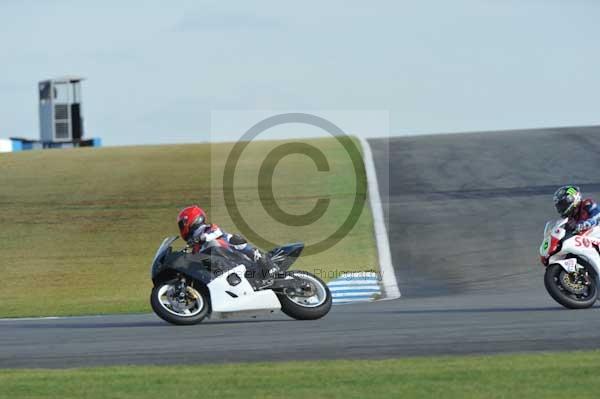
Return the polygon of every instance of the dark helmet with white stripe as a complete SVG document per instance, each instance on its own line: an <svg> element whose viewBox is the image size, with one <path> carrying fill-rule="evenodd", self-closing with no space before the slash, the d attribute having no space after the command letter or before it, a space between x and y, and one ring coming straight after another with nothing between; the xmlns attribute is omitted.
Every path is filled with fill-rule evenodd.
<svg viewBox="0 0 600 399"><path fill-rule="evenodd" d="M576 210L581 202L581 192L578 186L568 185L559 188L555 193L553 198L555 207L557 211L561 217L568 217L573 216Z"/></svg>

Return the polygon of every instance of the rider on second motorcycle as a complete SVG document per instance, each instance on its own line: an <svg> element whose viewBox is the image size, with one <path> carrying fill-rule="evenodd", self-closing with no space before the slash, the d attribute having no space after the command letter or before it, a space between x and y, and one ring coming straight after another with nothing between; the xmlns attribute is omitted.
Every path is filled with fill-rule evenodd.
<svg viewBox="0 0 600 399"><path fill-rule="evenodd" d="M567 223L569 229L578 233L589 229L600 224L600 209L595 201L589 198L582 200L582 196L579 187L571 185L567 185L559 188L555 193L553 198L555 207L561 217L569 219Z"/></svg>
<svg viewBox="0 0 600 399"><path fill-rule="evenodd" d="M272 277L278 272L278 268L273 264L268 255L257 248L248 243L244 237L238 234L230 234L224 231L217 225L212 223L208 223L206 214L204 210L196 205L185 207L176 218L182 239L187 242L192 249L192 253L197 253L205 243L215 241L217 245L222 247L231 248L240 252L250 260L255 262L260 268L263 285L267 285L272 281Z"/></svg>

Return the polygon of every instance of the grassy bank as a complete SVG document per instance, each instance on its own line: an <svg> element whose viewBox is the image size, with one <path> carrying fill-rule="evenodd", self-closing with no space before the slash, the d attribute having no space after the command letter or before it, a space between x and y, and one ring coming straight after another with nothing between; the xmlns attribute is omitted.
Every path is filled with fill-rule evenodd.
<svg viewBox="0 0 600 399"><path fill-rule="evenodd" d="M239 161L234 188L221 185L225 161L232 148L231 144L207 144L40 151L2 154L0 160L0 317L43 315L66 315L149 311L149 264L157 246L165 236L177 234L175 218L179 209L191 203L199 203L207 209L212 221L231 231L239 231L224 205L223 190L235 191L239 209L253 229L272 242L304 241L310 244L321 240L332 234L349 213L356 189L350 158L333 138L307 141L321 150L328 160L330 172L318 172L312 160L302 155L289 155L278 162L273 179L273 189L277 205L288 213L302 214L311 210L319 197L330 198L330 203L326 213L311 226L290 227L277 222L263 209L258 194L258 173L265 156L282 142L257 142L250 144ZM367 205L353 230L341 241L325 252L301 259L297 266L320 274L327 279L334 271L365 270L374 267L376 259L370 213Z"/></svg>
<svg viewBox="0 0 600 399"><path fill-rule="evenodd" d="M538 398L595 398L600 390L600 380L595 376L600 365L600 351L588 352L569 352L554 354L531 354L465 357L429 358L371 361L339 361L158 367L122 367L64 370L3 370L0 374L0 396L20 398L141 398L166 396L173 397L231 398L244 397L269 398L411 398Z"/></svg>

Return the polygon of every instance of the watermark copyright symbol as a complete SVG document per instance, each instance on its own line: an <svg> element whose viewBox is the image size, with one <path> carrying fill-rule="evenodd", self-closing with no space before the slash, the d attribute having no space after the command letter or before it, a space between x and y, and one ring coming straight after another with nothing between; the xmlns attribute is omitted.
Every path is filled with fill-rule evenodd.
<svg viewBox="0 0 600 399"><path fill-rule="evenodd" d="M255 231L244 218L236 202L234 183L236 170L239 160L247 146L261 133L274 127L287 124L303 124L319 128L333 136L344 149L351 161L356 188L351 209L347 217L332 234L318 242L307 245L303 253L309 255L317 254L331 248L346 236L356 224L363 210L367 191L365 173L361 153L354 141L332 122L315 115L304 113L284 113L267 118L255 124L236 142L226 160L223 178L223 187L233 188L224 190L225 207L241 233L258 246L265 248L269 248L282 244L272 242ZM327 211L330 206L330 198L318 198L310 211L302 215L288 213L277 204L273 191L273 177L278 163L287 156L295 154L305 155L313 161L319 172L330 172L330 166L326 156L320 149L308 143L296 142L287 142L276 147L267 155L259 170L258 183L259 197L261 204L269 216L280 223L291 227L308 226L318 221Z"/></svg>

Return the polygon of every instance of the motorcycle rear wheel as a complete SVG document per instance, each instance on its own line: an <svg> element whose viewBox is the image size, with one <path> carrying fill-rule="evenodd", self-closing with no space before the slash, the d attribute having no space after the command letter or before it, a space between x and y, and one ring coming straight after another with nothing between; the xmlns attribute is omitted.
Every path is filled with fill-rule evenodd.
<svg viewBox="0 0 600 399"><path fill-rule="evenodd" d="M332 304L332 295L327 285L319 278L305 271L293 271L288 273L293 275L294 278L303 280L311 284L315 291L315 295L310 297L295 296L282 293L278 293L278 297L281 304L281 308L282 312L295 319L300 320L314 320L324 317L330 311Z"/></svg>
<svg viewBox="0 0 600 399"><path fill-rule="evenodd" d="M590 285L586 287L588 292L584 295L578 295L571 292L561 283L561 274L565 270L558 264L552 264L547 267L544 278L545 287L550 296L557 302L566 308L571 309L583 309L592 307L598 298L598 293L597 280L594 275L590 273L591 281Z"/></svg>

